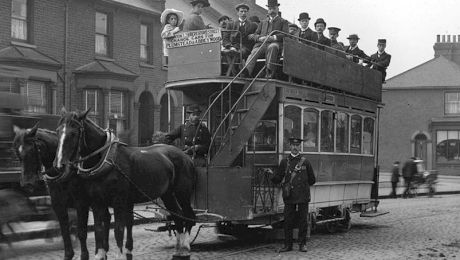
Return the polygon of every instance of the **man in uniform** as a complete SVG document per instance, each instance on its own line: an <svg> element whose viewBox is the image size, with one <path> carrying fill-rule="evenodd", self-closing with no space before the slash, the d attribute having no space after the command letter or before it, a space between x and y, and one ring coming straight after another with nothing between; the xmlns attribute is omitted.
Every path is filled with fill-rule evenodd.
<svg viewBox="0 0 460 260"><path fill-rule="evenodd" d="M352 34L346 39L348 39L350 44L346 49L346 53L348 53L347 58L352 61L356 63L362 64L362 60L368 60L369 58L358 46L357 44L360 38L359 38L357 34Z"/></svg>
<svg viewBox="0 0 460 260"><path fill-rule="evenodd" d="M345 47L343 43L342 42L338 42L337 39L339 35L339 33L341 29L336 27L328 27L330 40L331 40L331 47L338 50L343 51L345 50Z"/></svg>
<svg viewBox="0 0 460 260"><path fill-rule="evenodd" d="M276 184L281 183L283 188L284 214L284 226L285 240L284 247L279 250L279 252L284 252L291 251L293 246L293 229L295 224L294 221L297 214L299 217L299 231L298 235L299 251L303 252L307 251L306 246L308 206L310 199L310 186L314 184L316 180L312 166L306 158L300 154L300 150L302 139L296 138L289 138L291 154L281 161L277 172L271 181ZM289 188L289 192L285 190ZM296 215L296 207L298 211Z"/></svg>
<svg viewBox="0 0 460 260"><path fill-rule="evenodd" d="M385 52L386 44L386 39L379 39L378 42L378 46L377 44L378 49L377 53L371 55L370 59L371 63L368 63L368 67L370 67L373 69L380 71L382 74L382 82L385 82L386 74L386 70L390 63L391 59L391 55Z"/></svg>
<svg viewBox="0 0 460 260"><path fill-rule="evenodd" d="M211 136L209 131L203 123L199 124L201 111L199 106L196 105L189 107L188 112L190 113L188 121L172 131L165 136L166 143L171 144L177 139L180 139L180 145L185 153L191 156L193 160L196 167L202 167L206 166L206 157L209 147L211 140Z"/></svg>

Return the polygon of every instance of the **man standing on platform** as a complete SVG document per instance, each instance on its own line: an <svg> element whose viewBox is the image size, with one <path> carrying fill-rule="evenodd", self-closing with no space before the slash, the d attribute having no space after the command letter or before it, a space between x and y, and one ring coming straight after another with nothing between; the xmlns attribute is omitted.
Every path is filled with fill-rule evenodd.
<svg viewBox="0 0 460 260"><path fill-rule="evenodd" d="M369 58L358 46L357 44L360 38L359 38L357 34L352 34L346 39L348 39L350 44L346 49L346 53L348 53L347 58L352 61L356 63L362 64L364 60L368 60Z"/></svg>
<svg viewBox="0 0 460 260"><path fill-rule="evenodd" d="M302 139L296 138L289 138L291 153L285 158L281 160L278 170L272 180L273 183L277 184L281 183L283 192L284 210L284 228L285 238L284 247L279 250L279 252L285 252L293 250L293 229L295 225L299 225L298 239L299 247L299 251L303 252L307 251L306 245L308 222L307 223L308 207L310 200L310 186L314 184L316 180L312 166L306 158L300 154L301 145ZM299 215L298 223L294 223L296 215Z"/></svg>
<svg viewBox="0 0 460 260"><path fill-rule="evenodd" d="M380 71L382 74L382 82L385 82L386 74L386 70L390 63L391 59L391 55L385 52L386 44L386 39L379 39L378 42L378 46L377 44L378 49L377 53L371 55L370 59L371 63L368 63L368 67L370 67L373 69Z"/></svg>
<svg viewBox="0 0 460 260"><path fill-rule="evenodd" d="M304 12L302 13L300 13L299 16L298 20L300 25L300 28L295 35L296 36L302 39L308 40L309 41L313 41L313 37L314 31L309 28L309 24L310 18L308 13ZM306 43L308 42L303 42Z"/></svg>
<svg viewBox="0 0 460 260"><path fill-rule="evenodd" d="M341 29L336 27L328 27L330 40L331 40L331 47L338 50L343 51L345 50L345 47L343 43L338 41L337 39L339 35L339 33Z"/></svg>

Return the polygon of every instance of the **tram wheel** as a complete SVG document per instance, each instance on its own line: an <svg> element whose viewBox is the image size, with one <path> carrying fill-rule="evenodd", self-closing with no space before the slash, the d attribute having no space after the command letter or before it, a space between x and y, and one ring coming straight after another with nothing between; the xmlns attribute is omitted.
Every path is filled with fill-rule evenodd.
<svg viewBox="0 0 460 260"><path fill-rule="evenodd" d="M338 228L337 222L326 222L325 225L326 231L331 234L336 233L337 231L337 226Z"/></svg>
<svg viewBox="0 0 460 260"><path fill-rule="evenodd" d="M351 221L351 215L349 210L346 210L345 214L345 218L342 222L341 220L341 227L343 231L348 231L350 230L352 226Z"/></svg>

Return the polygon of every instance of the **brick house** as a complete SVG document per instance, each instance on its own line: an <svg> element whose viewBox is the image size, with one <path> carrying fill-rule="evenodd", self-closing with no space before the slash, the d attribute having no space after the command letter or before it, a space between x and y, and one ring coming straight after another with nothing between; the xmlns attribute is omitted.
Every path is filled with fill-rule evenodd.
<svg viewBox="0 0 460 260"><path fill-rule="evenodd" d="M436 169L442 174L460 175L460 36L438 35L434 48L435 55L433 59L389 79L383 88L383 100L384 106L381 112L380 123L380 133L379 162L383 170L390 170L393 161L404 161L411 156L421 157L425 162L428 169Z"/></svg>
<svg viewBox="0 0 460 260"><path fill-rule="evenodd" d="M163 86L166 79L166 71L161 64L162 48L160 16L165 4L163 0L7 0L0 2L0 89L22 93L27 96L28 104L25 112L33 114L58 114L63 104L68 110L92 108L91 116L100 126L113 128L131 144L142 144L147 142L155 130L168 130L168 116L160 118L160 114L168 114L167 97ZM174 107L179 107L180 99L173 93L170 98ZM180 122L171 121L171 127Z"/></svg>

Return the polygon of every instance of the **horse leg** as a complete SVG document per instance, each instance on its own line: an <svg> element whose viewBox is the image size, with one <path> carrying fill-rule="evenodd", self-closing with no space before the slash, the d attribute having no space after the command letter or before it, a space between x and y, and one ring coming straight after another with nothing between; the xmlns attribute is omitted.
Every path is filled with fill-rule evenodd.
<svg viewBox="0 0 460 260"><path fill-rule="evenodd" d="M103 247L107 253L109 250L109 238L111 219L111 215L108 208L106 208L104 214L104 228L105 228L104 232L104 236Z"/></svg>
<svg viewBox="0 0 460 260"><path fill-rule="evenodd" d="M175 195L184 215L187 219L196 219L195 213L194 212L191 206L191 202L190 200L191 196L192 196L190 191L190 193L178 191L175 194ZM192 227L196 224L196 222L191 220L183 220L185 224L185 233L184 231L185 238L184 243L184 247L189 251L191 250L190 243L190 235Z"/></svg>
<svg viewBox="0 0 460 260"><path fill-rule="evenodd" d="M83 260L88 260L89 258L89 253L88 251L86 242L87 238L87 232L88 220L89 206L87 205L77 205L76 210L77 208L77 234L80 242L81 254L80 259Z"/></svg>
<svg viewBox="0 0 460 260"><path fill-rule="evenodd" d="M67 209L68 208L61 204L53 204L53 209L55 212L59 223L64 244L64 248L65 252L64 257L65 260L70 260L73 258L74 254L70 233L69 220Z"/></svg>
<svg viewBox="0 0 460 260"><path fill-rule="evenodd" d="M96 247L95 260L105 260L107 251L106 250L108 247L107 241L105 239L107 235L107 229L106 216L108 209L107 207L102 207L97 205L92 207L93 209L94 224L95 230Z"/></svg>
<svg viewBox="0 0 460 260"><path fill-rule="evenodd" d="M117 259L121 259L121 257L123 253L123 242L124 236L125 220L125 216L126 212L124 204L124 200L120 198L116 198L114 201L114 207L115 227L114 229L115 237L118 249L118 255Z"/></svg>
<svg viewBox="0 0 460 260"><path fill-rule="evenodd" d="M185 253L183 249L184 248L183 243L184 245L184 220L177 216L178 215L171 214L171 216L175 224L175 228L177 232L176 237L176 255L186 255L186 251ZM181 215L182 215L182 212L180 208L176 198L171 192L168 192L161 197L161 198L164 204L168 210L176 214Z"/></svg>
<svg viewBox="0 0 460 260"><path fill-rule="evenodd" d="M127 235L125 247L127 249L126 254L126 259L128 260L132 260L133 258L132 252L133 248L133 236L132 231L134 220L133 209L134 205L132 204L130 205L129 205L127 210L126 213L125 220L126 218L126 227Z"/></svg>

